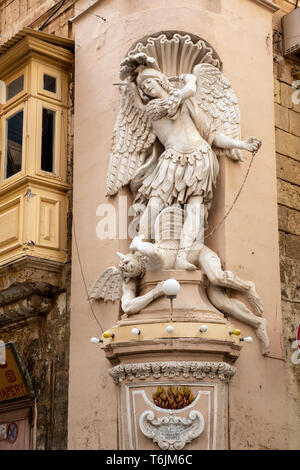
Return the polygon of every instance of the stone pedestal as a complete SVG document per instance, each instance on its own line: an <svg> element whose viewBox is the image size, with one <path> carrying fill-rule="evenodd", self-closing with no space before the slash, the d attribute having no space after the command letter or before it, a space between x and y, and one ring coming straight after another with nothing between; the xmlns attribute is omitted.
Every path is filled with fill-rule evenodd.
<svg viewBox="0 0 300 470"><path fill-rule="evenodd" d="M123 315L122 319L107 332L112 336L103 339L104 350L112 365L110 373L118 388L119 449L162 449L166 450L183 449L227 449L228 395L228 384L234 375L236 370L233 364L238 357L241 346L238 338L230 333L234 328L209 302L205 291L206 281L200 271L188 272L170 270L152 273L147 273L141 284L141 296L151 289L159 282L169 278L177 279L180 284L180 292L175 300L171 320L170 301L164 297L158 299L138 314L127 317ZM205 323L208 330L201 332L200 328ZM140 330L138 336L132 333L133 328Z"/></svg>
<svg viewBox="0 0 300 470"><path fill-rule="evenodd" d="M124 364L112 368L110 372L118 387L119 427L119 448L129 450L152 449L175 450L173 449L196 450L227 449L228 391L228 383L235 372L235 368L223 362L177 361L167 362ZM191 404L183 405L185 395L192 398ZM165 403L175 408L167 409L161 407ZM167 397L171 400L162 401L161 397ZM179 406L184 407L175 409Z"/></svg>

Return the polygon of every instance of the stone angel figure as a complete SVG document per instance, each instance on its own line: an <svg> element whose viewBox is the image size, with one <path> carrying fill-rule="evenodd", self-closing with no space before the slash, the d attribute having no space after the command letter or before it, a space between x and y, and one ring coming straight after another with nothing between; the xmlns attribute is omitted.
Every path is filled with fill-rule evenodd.
<svg viewBox="0 0 300 470"><path fill-rule="evenodd" d="M142 53L125 58L121 65L120 79L127 80L121 84L121 105L113 135L113 142L107 184L106 195L113 196L124 186L129 184L134 197L134 207L140 212L139 233L150 241L156 217L164 207L175 205L187 207L176 264L177 269L196 269L195 265L188 261L187 255L206 223L219 170L217 155L224 152L231 160L242 161L241 150L256 152L262 143L253 136L241 142L240 115L235 94L229 82L217 68L209 64L203 63L195 66L192 73L168 79L158 68L155 59Z"/></svg>

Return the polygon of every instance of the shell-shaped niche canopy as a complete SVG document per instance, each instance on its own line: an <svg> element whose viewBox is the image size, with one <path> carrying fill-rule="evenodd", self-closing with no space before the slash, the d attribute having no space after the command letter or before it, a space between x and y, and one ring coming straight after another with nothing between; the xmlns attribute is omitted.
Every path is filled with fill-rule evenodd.
<svg viewBox="0 0 300 470"><path fill-rule="evenodd" d="M213 65L221 70L222 63L217 53L207 42L196 35L180 31L164 31L146 37L139 40L127 53L128 58L140 52L144 53L150 57L155 59L161 71L168 77L178 76L181 74L191 73L195 65L202 63L208 63Z"/></svg>

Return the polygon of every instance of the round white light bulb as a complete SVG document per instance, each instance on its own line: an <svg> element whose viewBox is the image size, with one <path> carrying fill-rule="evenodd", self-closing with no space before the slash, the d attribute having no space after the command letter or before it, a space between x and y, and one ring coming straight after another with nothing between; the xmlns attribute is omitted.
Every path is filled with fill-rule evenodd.
<svg viewBox="0 0 300 470"><path fill-rule="evenodd" d="M249 337L245 337L244 340L244 341L248 343L252 343L253 341L253 339L250 335Z"/></svg>
<svg viewBox="0 0 300 470"><path fill-rule="evenodd" d="M205 333L203 332L207 332L208 328L206 325L202 325L200 328L200 332Z"/></svg>
<svg viewBox="0 0 300 470"><path fill-rule="evenodd" d="M174 327L172 325L168 325L166 328L166 330L168 333L172 333L174 331Z"/></svg>
<svg viewBox="0 0 300 470"><path fill-rule="evenodd" d="M164 282L162 287L164 294L168 297L176 297L180 289L180 285L177 280L173 279L169 279Z"/></svg>
<svg viewBox="0 0 300 470"><path fill-rule="evenodd" d="M131 331L132 334L136 336L138 336L140 334L140 330L137 328L133 328Z"/></svg>
<svg viewBox="0 0 300 470"><path fill-rule="evenodd" d="M100 342L99 338L93 337L91 339L90 337L90 342L93 343L99 343Z"/></svg>

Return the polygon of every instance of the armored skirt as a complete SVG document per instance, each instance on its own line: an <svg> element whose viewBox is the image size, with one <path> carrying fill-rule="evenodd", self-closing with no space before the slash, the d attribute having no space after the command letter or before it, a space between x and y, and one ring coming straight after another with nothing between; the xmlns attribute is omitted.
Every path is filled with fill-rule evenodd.
<svg viewBox="0 0 300 470"><path fill-rule="evenodd" d="M216 156L206 141L202 139L200 144L196 150L190 153L182 153L170 148L165 150L160 156L155 169L150 175L145 178L137 193L135 200L144 201L156 196L160 197L166 206L169 206L177 203L182 205L188 202L189 197L194 196L201 196L203 204L210 204L213 196L213 192L219 171L219 164Z"/></svg>

